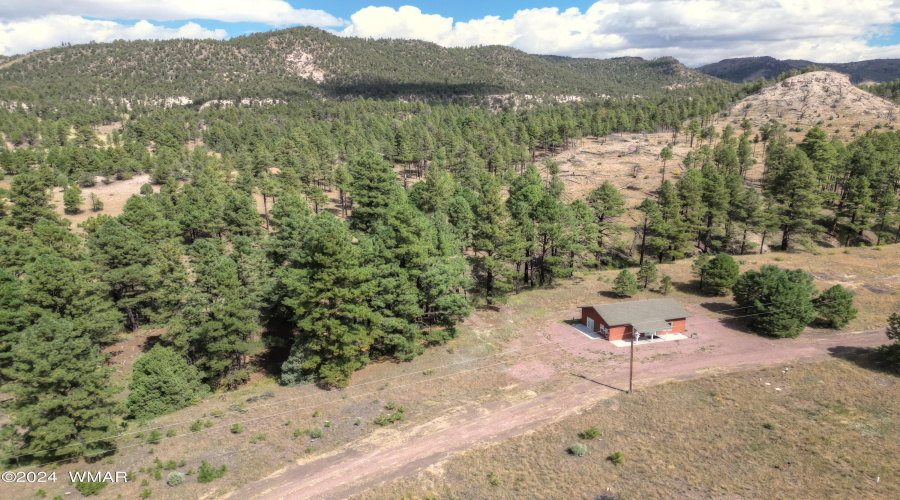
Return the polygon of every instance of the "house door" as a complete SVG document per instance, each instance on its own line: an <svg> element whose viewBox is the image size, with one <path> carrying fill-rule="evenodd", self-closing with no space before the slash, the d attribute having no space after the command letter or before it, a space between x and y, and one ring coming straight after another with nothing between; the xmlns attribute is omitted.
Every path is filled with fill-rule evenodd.
<svg viewBox="0 0 900 500"><path fill-rule="evenodd" d="M587 326L590 331L592 332L596 331L594 329L594 320L591 318L587 318Z"/></svg>

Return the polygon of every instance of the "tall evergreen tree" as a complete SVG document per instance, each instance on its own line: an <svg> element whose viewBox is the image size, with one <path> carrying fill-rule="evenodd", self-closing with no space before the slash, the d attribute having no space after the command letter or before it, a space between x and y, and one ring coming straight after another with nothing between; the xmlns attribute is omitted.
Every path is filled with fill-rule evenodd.
<svg viewBox="0 0 900 500"><path fill-rule="evenodd" d="M20 452L32 453L40 459L52 459L82 454L93 454L113 450L116 427L113 417L118 411L118 405L112 397L120 389L110 384L109 376L111 369L104 365L107 355L102 354L89 336L79 332L66 320L43 316L32 326L26 329L21 339L12 350L12 364L5 369L6 376L11 382L4 386L4 391L12 394L11 409L12 423L25 431L21 438Z"/></svg>
<svg viewBox="0 0 900 500"><path fill-rule="evenodd" d="M350 193L356 205L351 215L351 224L354 229L369 231L375 227L385 211L390 205L402 202L404 198L403 192L396 180L396 175L391 168L390 164L375 153L370 151L362 154L351 166L351 174L353 179L350 186Z"/></svg>
<svg viewBox="0 0 900 500"><path fill-rule="evenodd" d="M352 372L368 364L371 346L384 334L379 327L381 318L369 305L378 285L372 280L375 270L362 265L360 248L352 243L352 236L344 225L329 212L323 212L312 218L305 243L299 251L296 263L282 276L279 286L283 291L283 304L291 311L298 334L289 358L282 367L282 382L290 384L297 383L312 375L327 384L346 386Z"/></svg>

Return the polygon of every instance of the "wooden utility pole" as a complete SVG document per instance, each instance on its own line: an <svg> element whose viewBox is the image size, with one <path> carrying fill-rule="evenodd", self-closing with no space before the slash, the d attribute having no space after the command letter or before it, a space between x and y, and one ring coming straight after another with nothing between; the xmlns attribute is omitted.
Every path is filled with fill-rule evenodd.
<svg viewBox="0 0 900 500"><path fill-rule="evenodd" d="M632 331L631 353L630 368L629 383L629 387L628 394L633 394L633 382L634 360L634 349L636 338L637 331Z"/></svg>

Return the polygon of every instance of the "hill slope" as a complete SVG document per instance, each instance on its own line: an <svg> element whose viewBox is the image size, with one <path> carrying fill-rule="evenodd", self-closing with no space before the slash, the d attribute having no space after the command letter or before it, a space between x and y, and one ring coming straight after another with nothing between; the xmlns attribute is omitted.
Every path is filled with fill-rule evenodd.
<svg viewBox="0 0 900 500"><path fill-rule="evenodd" d="M668 88L718 81L669 57L648 61L634 57L605 60L567 58L531 55L505 46L446 48L428 42L400 40L373 40L339 37L315 28L291 28L285 30L255 34L226 41L202 40L138 41L60 47L29 55L0 68L0 100L34 102L55 99L91 100L95 102L119 102L124 99L157 103L169 98L193 101L216 99L255 98L290 99L320 96L337 98L362 96L380 98L419 97L445 99L461 96L480 96L515 93L543 96L620 96L660 94Z"/></svg>
<svg viewBox="0 0 900 500"><path fill-rule="evenodd" d="M735 124L746 117L756 129L774 118L789 127L797 125L805 130L819 123L831 133L846 136L854 125L859 124L859 134L876 125L894 121L900 114L896 104L871 94L852 85L847 75L828 71L816 71L792 77L747 97L734 105L730 114Z"/></svg>
<svg viewBox="0 0 900 500"><path fill-rule="evenodd" d="M701 72L714 77L738 83L754 81L760 78L772 79L785 72L795 69L800 69L813 64L829 68L848 75L853 83L868 81L882 82L900 78L900 59L881 59L844 63L817 63L805 60L781 60L766 56L727 59L697 68Z"/></svg>

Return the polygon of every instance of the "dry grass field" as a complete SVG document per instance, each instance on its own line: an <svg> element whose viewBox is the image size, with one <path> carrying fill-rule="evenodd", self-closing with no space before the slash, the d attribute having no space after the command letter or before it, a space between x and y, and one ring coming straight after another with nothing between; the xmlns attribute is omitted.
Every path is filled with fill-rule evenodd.
<svg viewBox="0 0 900 500"><path fill-rule="evenodd" d="M599 381L618 388L627 380L627 352L609 352L603 345L586 345L573 331L559 337L561 322L577 314L574 306L619 300L607 297L614 271L584 273L553 288L524 292L496 309L479 309L462 326L459 338L408 363L377 362L355 374L348 389L327 391L313 386L281 387L268 377L256 377L250 385L234 392L217 394L196 405L145 424L131 423L111 462L64 464L55 469L63 476L73 469L134 471L134 482L107 486L98 498L134 498L145 489L152 489L152 498L217 498L280 470L306 465L317 469L345 456L404 448L409 440L428 437L445 430L455 436L454 425L524 402L537 401L543 396L577 390L584 374L599 376ZM820 277L816 283L823 288L836 279L855 291L860 317L845 329L847 342L855 342L853 332L882 327L887 314L896 307L900 284L900 246L886 246L883 250L853 249L851 253L776 253L741 257L743 270L765 264L804 268ZM813 349L818 344L841 342L837 332L810 329L797 340L769 341L740 330L740 323L720 325L721 335L713 335L709 325L700 329L702 340L676 348L667 342L642 350L638 359L641 394L669 394L672 387L694 388L688 383L653 390L652 385L671 379L676 365L686 379L748 368L743 355L722 342L749 342L773 361L781 351ZM658 468L671 464L698 485L707 469L700 467L684 473L691 460L677 458L681 432L658 440L650 434L640 447L625 449L627 465L634 467L635 459ZM690 275L690 261L659 266L678 284L671 296L695 313L712 319L728 316L715 311L734 306L729 297L707 297L698 293ZM197 470L202 460L229 467L225 477L203 485L193 476L176 489L165 485L166 469L155 479L155 459L185 461L178 471ZM787 420L774 413L764 420L776 423L776 429L759 436L779 436L783 441L771 445L773 450L804 449L823 432L812 417L785 429ZM670 424L690 427L690 398L679 404L677 398L662 405L658 417L627 418L628 423L658 426L662 433ZM124 383L145 341L161 332L149 331L111 348L117 378ZM569 430L558 430L561 444L519 449L519 459L510 453L504 463L567 459L564 448L576 439ZM739 401L753 392L736 382L759 377L739 374L734 377L732 398L744 409L756 408L760 400ZM571 462L558 462L555 468L564 470L594 462L606 467L599 444L589 443L591 456ZM509 467L492 465L463 483L487 484L486 473L493 470L507 487L512 485ZM390 414L387 403L406 408L404 420L382 427L373 423L376 416ZM853 453L840 451L855 462L864 453L887 453L891 447L859 441ZM759 464L802 463L789 454L758 457ZM831 382L848 377L840 370L832 376L820 375L820 390L839 391ZM43 486L50 496L78 492L64 483ZM602 391L586 395L591 402L619 394L618 390L597 386ZM433 491L416 482L401 486L414 497ZM867 408L861 401L834 394L827 402L845 401L849 408ZM39 487L15 486L12 498L30 497ZM724 439L721 460L732 460L734 440ZM733 418L728 406L710 406L724 422ZM898 394L884 391L885 405L900 408ZM150 430L162 426L160 444L146 443ZM628 430L620 418L615 423L604 439ZM474 496L453 493L456 498L477 498L508 490L488 489ZM821 472L841 488L841 477L828 467ZM627 481L598 485L626 493ZM857 377L894 379L854 368ZM315 439L301 431L321 428L324 436ZM650 401L643 395L641 400L615 399L624 412L629 401ZM528 440L558 432L536 429ZM730 424L749 432L751 420ZM659 298L657 292L645 291L635 298ZM608 424L575 420L574 427ZM881 332L874 334L874 345L888 341ZM232 434L232 424L240 422L244 431ZM201 430L193 433L189 426L200 419ZM760 464L757 477L765 479L766 469ZM704 368L691 366L694 358L702 361ZM784 395L796 394L798 386L792 386ZM790 373L799 375L808 369L799 367ZM699 388L713 383L702 379ZM700 400L711 404L712 396ZM535 409L534 416L547 416Z"/></svg>
<svg viewBox="0 0 900 500"><path fill-rule="evenodd" d="M783 376L780 367L665 384L608 399L558 423L502 443L473 450L427 469L415 478L387 484L355 497L361 499L408 498L531 498L536 499L663 498L897 498L900 494L900 442L895 438L900 430L900 377L877 372L841 359L796 366ZM578 458L567 451L573 443L584 443L588 453ZM580 433L594 426L599 432L599 439L584 439ZM607 458L618 450L625 461L616 466Z"/></svg>

